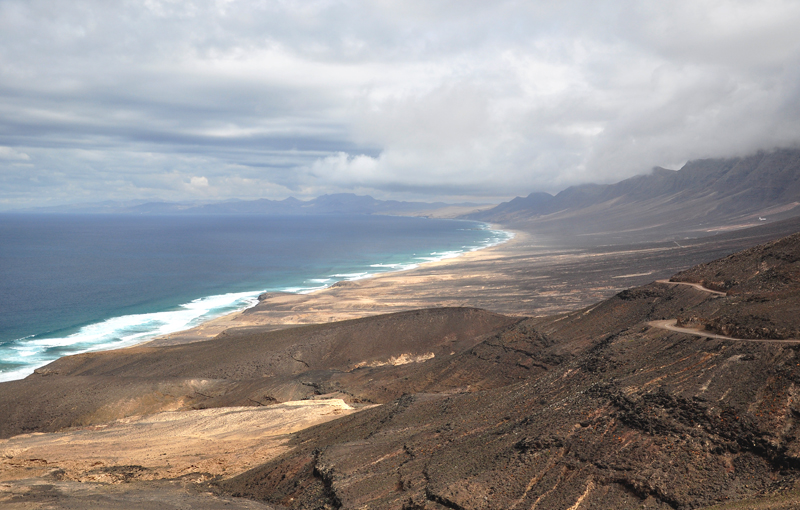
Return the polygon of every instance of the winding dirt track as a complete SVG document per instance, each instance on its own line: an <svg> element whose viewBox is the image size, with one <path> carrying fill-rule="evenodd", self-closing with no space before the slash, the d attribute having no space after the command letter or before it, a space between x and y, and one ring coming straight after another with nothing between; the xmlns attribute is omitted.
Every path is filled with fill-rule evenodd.
<svg viewBox="0 0 800 510"><path fill-rule="evenodd" d="M677 319L669 319L667 320L662 320L650 321L647 323L651 326L671 331L693 335L706 338L746 342L773 343L790 343L788 344L800 343L800 339L749 339L737 338L716 334L698 329L679 327L676 325Z"/></svg>
<svg viewBox="0 0 800 510"><path fill-rule="evenodd" d="M707 338L745 342L772 343L787 343L789 344L800 343L800 339L751 339L737 338L716 334L698 329L681 327L677 326L677 319L668 319L664 320L649 321L648 325L658 328L681 333ZM674 282L667 280L657 280L656 283L675 285L687 285L699 290L716 295L722 296L726 296L726 293L705 288L700 284L684 282Z"/></svg>
<svg viewBox="0 0 800 510"><path fill-rule="evenodd" d="M657 280L656 283L666 284L671 285L685 285L690 286L696 289L709 293L722 296L728 295L725 292L717 291L706 288L701 285L696 283L684 282L673 282L669 280Z"/></svg>

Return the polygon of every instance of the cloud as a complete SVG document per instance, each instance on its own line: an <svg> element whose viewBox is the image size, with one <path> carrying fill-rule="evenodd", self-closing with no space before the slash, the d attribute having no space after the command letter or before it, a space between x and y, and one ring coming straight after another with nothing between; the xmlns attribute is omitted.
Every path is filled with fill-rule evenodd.
<svg viewBox="0 0 800 510"><path fill-rule="evenodd" d="M192 186L198 188L203 188L203 187L207 188L209 185L208 179L206 177L202 176L201 177L193 176L190 180L191 187Z"/></svg>
<svg viewBox="0 0 800 510"><path fill-rule="evenodd" d="M728 156L779 146L796 146L800 138L800 6L794 1L682 1L649 4L636 1L498 2L348 1L270 2L219 0L126 2L29 0L6 0L0 3L0 200L5 208L35 198L53 201L129 198L191 198L200 193L221 198L278 198L352 190L384 197L446 199L469 195L493 199L591 181L608 182L694 158Z"/></svg>
<svg viewBox="0 0 800 510"><path fill-rule="evenodd" d="M5 160L9 160L26 161L30 160L29 155L25 153L10 147L6 147L0 146L0 159Z"/></svg>

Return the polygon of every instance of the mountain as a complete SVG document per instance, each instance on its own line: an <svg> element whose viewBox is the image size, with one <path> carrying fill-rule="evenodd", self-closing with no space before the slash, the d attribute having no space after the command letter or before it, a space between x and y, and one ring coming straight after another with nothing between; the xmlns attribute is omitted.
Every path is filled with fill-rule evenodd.
<svg viewBox="0 0 800 510"><path fill-rule="evenodd" d="M649 233L653 238L661 236L697 236L723 226L739 226L757 224L760 216L768 221L796 215L800 212L800 150L782 149L739 158L698 160L689 162L678 171L656 168L649 174L636 176L610 185L588 184L570 187L553 196L546 193L534 193L524 198L518 197L489 210L468 214L465 218L523 227L545 236L561 237L578 236L597 241L612 231L617 240L623 239L626 231L640 237Z"/></svg>
<svg viewBox="0 0 800 510"><path fill-rule="evenodd" d="M485 208L487 204L469 203L450 204L441 202L429 203L424 202L386 201L350 193L323 195L307 201L302 201L292 197L281 200L234 200L219 202L159 202L137 201L121 202L107 201L103 202L27 209L19 212L48 213L95 214L183 214L206 215L312 215L345 214L365 215L378 214L428 216L437 216L436 211L455 210L459 214L481 208Z"/></svg>

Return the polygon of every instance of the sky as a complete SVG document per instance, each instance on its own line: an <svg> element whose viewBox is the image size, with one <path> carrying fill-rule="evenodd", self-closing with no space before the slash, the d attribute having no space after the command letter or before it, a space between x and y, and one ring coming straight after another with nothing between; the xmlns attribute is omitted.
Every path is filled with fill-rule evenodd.
<svg viewBox="0 0 800 510"><path fill-rule="evenodd" d="M309 198L326 193L351 192L385 199L495 202L535 191L557 192L574 184L616 182L659 166L676 169L690 159L737 156L778 147L799 147L800 129L800 1L742 1L562 1L308 0L304 1L174 0L0 0L0 209L109 200L196 200Z"/></svg>

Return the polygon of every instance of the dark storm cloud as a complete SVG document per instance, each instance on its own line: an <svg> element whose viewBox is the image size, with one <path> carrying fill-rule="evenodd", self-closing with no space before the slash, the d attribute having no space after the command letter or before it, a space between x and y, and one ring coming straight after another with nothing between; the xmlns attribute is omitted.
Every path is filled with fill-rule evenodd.
<svg viewBox="0 0 800 510"><path fill-rule="evenodd" d="M451 2L269 1L88 1L0 0L0 208L51 202L124 198L203 198L304 196L348 190L388 197L504 197L536 190L556 191L574 183L615 181L658 165L675 166L690 158L734 155L775 146L795 146L800 138L800 4L780 1Z"/></svg>

